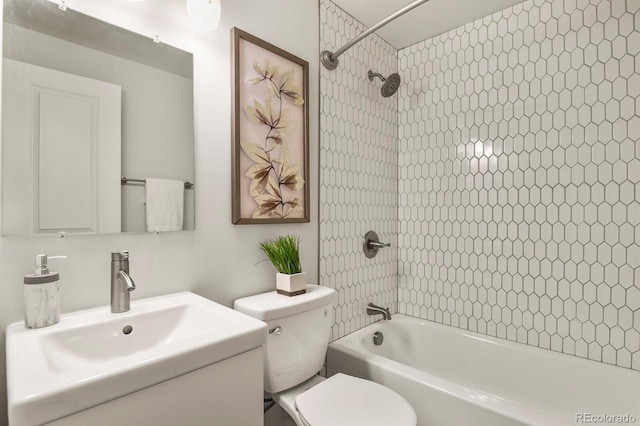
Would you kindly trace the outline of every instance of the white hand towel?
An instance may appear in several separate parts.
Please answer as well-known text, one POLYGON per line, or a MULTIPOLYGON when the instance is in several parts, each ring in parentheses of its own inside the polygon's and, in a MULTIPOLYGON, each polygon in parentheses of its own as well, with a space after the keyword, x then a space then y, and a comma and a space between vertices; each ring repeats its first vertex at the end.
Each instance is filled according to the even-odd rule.
POLYGON ((146 227, 148 232, 179 231, 183 229, 184 199, 184 182, 176 180, 149 178, 146 181, 146 227))

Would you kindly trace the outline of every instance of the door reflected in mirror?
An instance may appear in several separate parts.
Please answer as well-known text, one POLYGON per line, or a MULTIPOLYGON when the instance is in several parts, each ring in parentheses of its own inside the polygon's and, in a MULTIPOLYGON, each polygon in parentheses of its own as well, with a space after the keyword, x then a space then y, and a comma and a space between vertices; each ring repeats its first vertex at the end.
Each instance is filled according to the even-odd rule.
POLYGON ((2 232, 4 236, 32 236, 52 234, 100 234, 126 232, 158 232, 194 229, 195 178, 194 173, 193 64, 192 54, 69 9, 63 11, 47 0, 5 0, 3 30, 2 232))

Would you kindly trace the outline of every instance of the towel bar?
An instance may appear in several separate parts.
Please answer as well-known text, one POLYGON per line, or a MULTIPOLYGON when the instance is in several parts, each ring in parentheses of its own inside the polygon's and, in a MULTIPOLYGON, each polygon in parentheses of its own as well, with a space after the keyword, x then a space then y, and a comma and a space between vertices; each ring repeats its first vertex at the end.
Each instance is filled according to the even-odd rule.
MULTIPOLYGON (((122 176, 121 179, 121 185, 125 185, 131 182, 138 183, 146 184, 146 180, 144 179, 135 179, 129 178, 122 176)), ((185 189, 193 189, 194 185, 193 183, 189 182, 185 182, 184 185, 185 189)))

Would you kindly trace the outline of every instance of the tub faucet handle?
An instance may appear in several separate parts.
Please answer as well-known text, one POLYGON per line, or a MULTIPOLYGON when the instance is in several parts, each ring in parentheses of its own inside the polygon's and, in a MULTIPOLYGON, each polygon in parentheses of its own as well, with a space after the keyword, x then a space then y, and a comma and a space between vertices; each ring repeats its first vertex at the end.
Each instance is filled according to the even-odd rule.
POLYGON ((368 241, 368 244, 370 248, 376 248, 391 247, 391 243, 382 243, 374 241, 368 241))
POLYGON ((379 238, 376 232, 372 231, 368 231, 364 236, 363 245, 363 249, 364 253, 367 258, 372 258, 376 256, 379 249, 386 247, 391 247, 391 243, 382 243, 379 238))

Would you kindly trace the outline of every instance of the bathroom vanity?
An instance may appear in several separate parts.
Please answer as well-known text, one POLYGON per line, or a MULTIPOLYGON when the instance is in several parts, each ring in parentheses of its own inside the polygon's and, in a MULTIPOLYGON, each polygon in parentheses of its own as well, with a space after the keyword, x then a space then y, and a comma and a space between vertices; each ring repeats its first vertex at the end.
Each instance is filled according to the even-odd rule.
POLYGON ((227 426, 261 425, 263 421, 262 404, 263 376, 263 345, 266 340, 266 324, 189 292, 185 292, 132 302, 130 312, 112 314, 108 306, 64 315, 58 324, 40 329, 25 329, 23 322, 11 324, 7 329, 7 373, 9 419, 12 426, 46 425, 89 425, 100 419, 103 424, 203 425, 220 424, 227 426))

